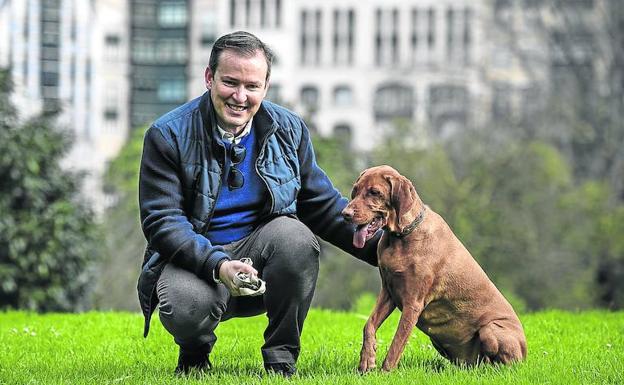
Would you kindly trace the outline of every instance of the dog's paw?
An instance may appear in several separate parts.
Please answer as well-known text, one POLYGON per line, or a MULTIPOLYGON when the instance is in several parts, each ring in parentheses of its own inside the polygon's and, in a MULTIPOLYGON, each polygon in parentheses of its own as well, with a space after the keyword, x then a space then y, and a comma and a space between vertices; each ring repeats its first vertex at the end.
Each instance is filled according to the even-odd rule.
POLYGON ((370 355, 365 357, 363 356, 362 355, 358 369, 358 371, 362 374, 364 374, 376 368, 376 360, 374 355, 370 356, 370 355))
POLYGON ((397 367, 397 363, 392 363, 390 362, 386 359, 383 364, 381 368, 382 371, 386 372, 390 372, 396 368, 397 367))

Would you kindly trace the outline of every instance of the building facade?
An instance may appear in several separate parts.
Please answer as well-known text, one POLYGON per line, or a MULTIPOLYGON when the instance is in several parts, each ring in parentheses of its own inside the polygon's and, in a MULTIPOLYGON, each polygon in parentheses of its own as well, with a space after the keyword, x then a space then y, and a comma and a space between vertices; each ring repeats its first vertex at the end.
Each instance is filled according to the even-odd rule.
POLYGON ((0 66, 10 68, 14 85, 13 100, 23 119, 41 112, 60 111, 57 118, 58 124, 72 131, 75 143, 64 161, 65 167, 87 173, 84 182, 85 195, 91 199, 96 209, 102 209, 106 204, 106 197, 102 190, 102 177, 107 161, 117 153, 126 139, 129 126, 124 111, 127 107, 127 51, 125 18, 127 14, 123 0, 5 0, 0 3, 0 66))
MULTIPOLYGON (((277 57, 270 84, 268 98, 288 106, 304 116, 311 128, 326 136, 338 132, 350 134, 355 148, 368 149, 400 118, 444 138, 473 120, 484 118, 472 112, 474 104, 482 103, 484 95, 482 72, 483 64, 483 19, 489 10, 482 1, 360 1, 350 0, 337 3, 318 0, 300 1, 266 0, 230 0, 219 2, 209 23, 217 35, 236 30, 247 30, 259 36, 276 51, 277 57)), ((204 91, 203 72, 208 60, 209 50, 201 49, 201 40, 195 39, 190 42, 192 51, 202 53, 190 68, 189 89, 192 96, 204 91)))
MULTIPOLYGON (((287 106, 304 116, 311 129, 323 135, 348 134, 355 149, 369 149, 401 120, 417 131, 422 139, 445 138, 471 125, 478 126, 492 120, 529 119, 542 107, 548 88, 565 86, 565 80, 556 80, 568 62, 548 43, 558 36, 542 37, 538 23, 561 24, 544 5, 533 0, 344 0, 340 2, 307 0, 0 0, 0 66, 10 67, 16 84, 14 100, 24 115, 61 107, 60 121, 75 132, 76 144, 66 163, 90 172, 90 194, 105 203, 99 182, 107 161, 117 154, 132 129, 146 126, 160 115, 205 92, 204 73, 214 41, 226 32, 248 30, 269 44, 277 53, 267 98, 287 106)), ((591 23, 596 24, 596 5, 604 0, 575 0, 571 6, 581 7, 591 23)), ((578 56, 591 57, 591 38, 579 46, 578 56)))

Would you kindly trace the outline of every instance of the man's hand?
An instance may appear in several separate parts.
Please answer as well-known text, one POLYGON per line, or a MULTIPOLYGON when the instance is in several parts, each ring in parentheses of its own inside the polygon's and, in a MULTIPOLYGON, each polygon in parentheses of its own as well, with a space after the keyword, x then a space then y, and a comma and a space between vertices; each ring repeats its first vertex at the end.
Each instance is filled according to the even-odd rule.
POLYGON ((258 295, 264 293, 264 283, 256 277, 258 273, 250 264, 242 262, 238 260, 224 261, 220 267, 218 273, 220 281, 222 282, 233 296, 250 295, 258 295), (258 286, 262 290, 253 290, 239 286, 240 280, 236 276, 241 273, 246 274, 253 281, 257 281, 263 284, 258 286))

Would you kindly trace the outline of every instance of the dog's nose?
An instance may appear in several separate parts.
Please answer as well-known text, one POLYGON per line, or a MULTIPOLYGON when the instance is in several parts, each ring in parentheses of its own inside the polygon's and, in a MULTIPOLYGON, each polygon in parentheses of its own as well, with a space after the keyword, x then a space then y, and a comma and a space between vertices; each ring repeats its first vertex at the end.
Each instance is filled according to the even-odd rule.
POLYGON ((354 214, 353 210, 348 207, 342 211, 342 216, 343 216, 345 220, 350 222, 353 220, 353 216, 354 214))

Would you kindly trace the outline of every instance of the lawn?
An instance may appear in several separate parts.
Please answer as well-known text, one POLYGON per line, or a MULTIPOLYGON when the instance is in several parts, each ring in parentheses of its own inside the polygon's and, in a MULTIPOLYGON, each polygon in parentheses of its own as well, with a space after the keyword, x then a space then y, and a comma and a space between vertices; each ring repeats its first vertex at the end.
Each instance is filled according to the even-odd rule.
MULTIPOLYGON (((579 313, 552 311, 521 315, 528 339, 529 355, 526 361, 511 367, 484 366, 468 369, 453 366, 440 357, 420 331, 415 331, 396 371, 389 374, 377 372, 363 376, 356 373, 361 339, 361 332, 366 316, 362 314, 312 309, 309 315, 302 339, 303 348, 298 365, 300 373, 291 380, 265 376, 262 368, 260 350, 266 320, 264 316, 226 321, 217 330, 219 340, 211 356, 215 368, 207 374, 180 378, 171 374, 177 358, 177 348, 155 316, 149 338, 142 338, 142 316, 130 313, 96 312, 80 314, 56 314, 40 315, 22 312, 0 313, 0 384, 261 384, 284 383, 311 384, 462 384, 624 384, 624 312, 591 311, 579 313)), ((378 366, 384 357, 398 321, 397 312, 379 330, 378 366)))

